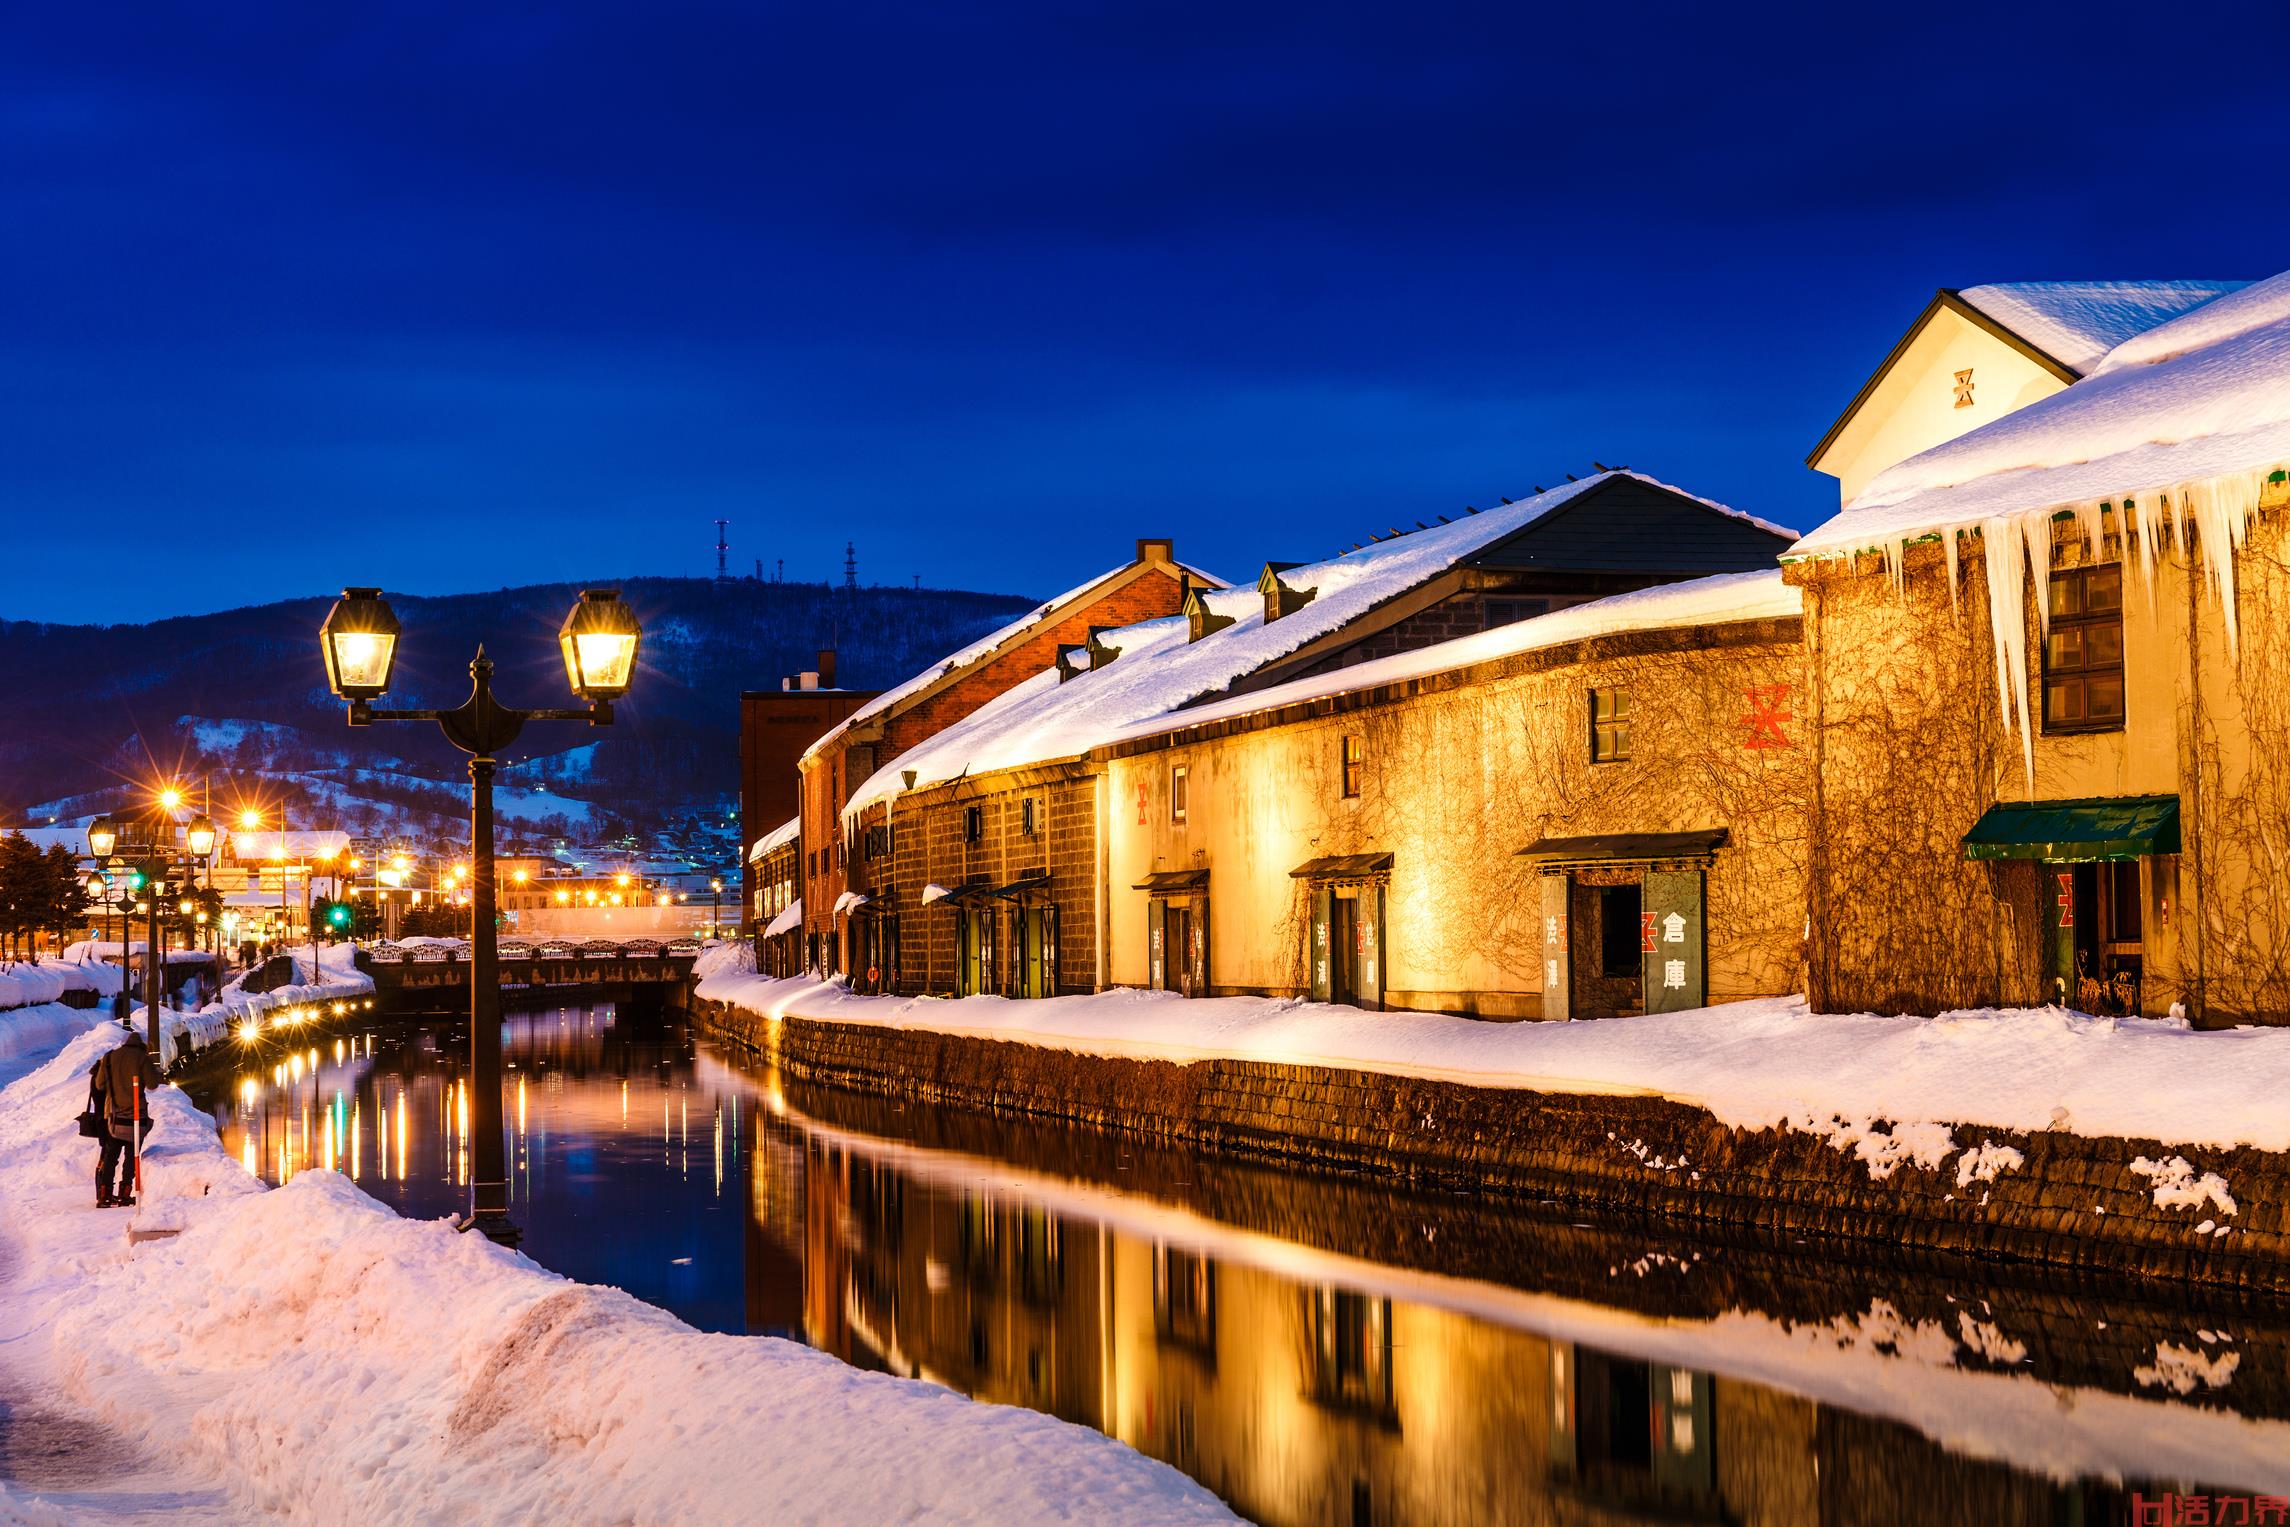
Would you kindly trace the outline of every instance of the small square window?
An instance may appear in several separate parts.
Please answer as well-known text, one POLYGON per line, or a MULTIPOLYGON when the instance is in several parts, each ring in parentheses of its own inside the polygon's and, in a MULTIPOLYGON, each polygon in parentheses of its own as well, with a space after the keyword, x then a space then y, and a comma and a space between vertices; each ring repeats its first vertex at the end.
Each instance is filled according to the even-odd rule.
POLYGON ((1590 693, 1591 757, 1594 763, 1625 761, 1630 757, 1630 705, 1628 690, 1622 687, 1592 689, 1590 693))
POLYGON ((973 844, 980 842, 983 834, 983 810, 981 806, 974 805, 965 808, 963 818, 963 834, 965 842, 973 844))
POLYGON ((1485 628, 1492 629, 1549 613, 1550 604, 1547 598, 1491 598, 1484 601, 1483 612, 1485 628))
POLYGON ((1364 738, 1356 734, 1348 734, 1342 738, 1340 748, 1340 771, 1341 793, 1345 799, 1357 798, 1361 795, 1364 778, 1365 760, 1364 738))
POLYGON ((1021 832, 1027 836, 1035 836, 1038 830, 1037 821, 1037 801, 1033 798, 1025 798, 1021 804, 1021 832))
POLYGON ((1171 768, 1170 777, 1170 820, 1181 824, 1187 820, 1188 799, 1188 770, 1186 766, 1178 765, 1171 768))

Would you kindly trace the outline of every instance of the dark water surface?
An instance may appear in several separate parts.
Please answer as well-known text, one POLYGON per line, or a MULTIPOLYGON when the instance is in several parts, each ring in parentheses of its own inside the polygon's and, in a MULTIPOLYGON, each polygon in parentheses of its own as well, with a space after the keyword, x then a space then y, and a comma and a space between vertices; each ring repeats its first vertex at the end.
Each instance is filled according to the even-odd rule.
MULTIPOLYGON (((1273 1523, 1560 1521, 2104 1523, 2148 1519, 2165 1491, 2224 1520, 2277 1521, 2267 1496, 2290 1495, 2290 1311, 2160 1288, 2110 1287, 1996 1267, 1887 1266, 1879 1256, 1683 1242, 1656 1229, 1587 1225, 1470 1199, 1204 1159, 1084 1131, 1022 1125, 797 1084, 696 1047, 686 1031, 594 1008, 513 1015, 505 1025, 513 1209, 530 1256, 569 1277, 617 1285, 706 1329, 788 1335, 845 1359, 1097 1427, 1189 1472, 1249 1516, 1273 1523)), ((273 1045, 196 1089, 241 1160, 270 1180, 332 1166, 408 1216, 459 1214, 467 1199, 464 1031, 442 1024, 273 1045)))

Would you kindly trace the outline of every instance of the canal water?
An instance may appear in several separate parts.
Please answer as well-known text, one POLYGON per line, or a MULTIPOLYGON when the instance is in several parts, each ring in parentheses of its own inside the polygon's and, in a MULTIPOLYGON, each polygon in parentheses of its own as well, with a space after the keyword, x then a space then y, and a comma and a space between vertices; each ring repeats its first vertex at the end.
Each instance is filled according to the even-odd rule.
MULTIPOLYGON (((1269 1523, 1617 1521, 2105 1523, 2204 1509, 2262 1522, 2290 1486, 2290 1311, 2164 1289, 2105 1292, 2034 1272, 1694 1243, 1645 1226, 1592 1225, 1512 1206, 1206 1159, 1086 1131, 1010 1123, 803 1085, 712 1052, 677 1025, 619 1019, 610 1008, 563 1008, 507 1018, 505 1096, 514 1207, 528 1255, 571 1278, 616 1285, 705 1329, 786 1336, 845 1360, 1093 1426, 1190 1473, 1249 1517, 1269 1523)), ((203 1074, 194 1090, 242 1161, 270 1181, 331 1167, 410 1217, 460 1213, 468 1172, 465 1031, 442 1024, 315 1038, 203 1074)))

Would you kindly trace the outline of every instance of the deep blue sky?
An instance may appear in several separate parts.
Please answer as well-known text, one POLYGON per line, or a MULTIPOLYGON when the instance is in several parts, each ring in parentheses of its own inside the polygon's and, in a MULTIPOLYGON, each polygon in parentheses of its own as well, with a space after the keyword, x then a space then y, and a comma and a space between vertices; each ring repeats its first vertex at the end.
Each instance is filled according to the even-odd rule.
POLYGON ((1835 502, 1801 457, 1934 287, 2019 278, 2264 276, 2290 264, 2284 125, 2265 81, 2290 42, 2290 7, 1830 7, 1789 15, 1724 6, 1344 10, 1326 5, 511 6, 211 4, 15 8, 1 49, 0 494, 10 565, 0 615, 63 619, 204 610, 368 580, 416 592, 712 568, 713 518, 730 517, 736 566, 785 557, 789 577, 840 577, 843 540, 858 541, 862 579, 1050 592, 1122 557, 1136 534, 1173 533, 1182 555, 1234 576, 1615 461, 1803 527, 1835 502), (89 576, 104 560, 157 572, 146 595, 89 576))

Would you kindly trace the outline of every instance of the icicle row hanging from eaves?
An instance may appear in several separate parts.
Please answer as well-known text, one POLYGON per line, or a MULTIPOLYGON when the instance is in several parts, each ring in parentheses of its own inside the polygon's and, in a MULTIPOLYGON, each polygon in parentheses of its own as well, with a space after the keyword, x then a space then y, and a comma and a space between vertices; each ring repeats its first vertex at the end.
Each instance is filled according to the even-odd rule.
MULTIPOLYGON (((2143 584, 2151 613, 2165 538, 2183 555, 2199 546, 2210 589, 2220 609, 2230 662, 2239 660, 2239 620, 2235 584, 2235 560, 2247 536, 2250 517, 2260 506, 2269 472, 2260 470, 2226 474, 2125 497, 2060 505, 1944 526, 1940 530, 1953 613, 1958 608, 1959 534, 1977 533, 1981 538, 2002 723, 2006 735, 2018 730, 2026 785, 2033 794, 2033 724, 2025 627, 2027 583, 2019 576, 2023 563, 2037 592, 2038 640, 2049 640, 2048 592, 2053 546, 2077 536, 2092 559, 2101 555, 2110 512, 2123 545, 2123 565, 2143 584), (2073 531, 2054 521, 2063 514, 2073 522, 2073 531)), ((1887 577, 1896 590, 1905 592, 1907 548, 1924 533, 1898 537, 1880 545, 1887 577)))

